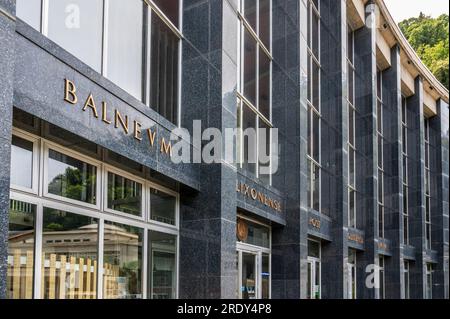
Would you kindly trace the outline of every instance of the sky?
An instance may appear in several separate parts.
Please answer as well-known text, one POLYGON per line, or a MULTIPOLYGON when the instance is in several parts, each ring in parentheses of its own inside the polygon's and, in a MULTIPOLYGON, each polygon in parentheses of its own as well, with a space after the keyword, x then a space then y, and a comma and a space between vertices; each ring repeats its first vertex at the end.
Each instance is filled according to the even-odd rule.
POLYGON ((444 13, 449 14, 449 0, 385 0, 385 4, 386 4, 395 21, 398 23, 405 19, 412 17, 417 17, 422 12, 427 15, 431 15, 432 17, 436 17, 444 13))

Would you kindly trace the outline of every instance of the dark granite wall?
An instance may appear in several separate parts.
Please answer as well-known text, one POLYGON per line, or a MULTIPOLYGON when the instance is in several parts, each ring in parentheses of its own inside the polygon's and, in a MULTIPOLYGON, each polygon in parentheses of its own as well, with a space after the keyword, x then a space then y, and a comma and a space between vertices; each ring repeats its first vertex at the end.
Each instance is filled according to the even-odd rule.
POLYGON ((9 202, 10 166, 11 138, 12 120, 13 81, 15 54, 15 0, 0 0, 0 72, 1 76, 0 83, 0 112, 1 116, 0 123, 0 299, 5 298, 6 294, 6 282, 7 268, 6 264, 7 256, 9 202))

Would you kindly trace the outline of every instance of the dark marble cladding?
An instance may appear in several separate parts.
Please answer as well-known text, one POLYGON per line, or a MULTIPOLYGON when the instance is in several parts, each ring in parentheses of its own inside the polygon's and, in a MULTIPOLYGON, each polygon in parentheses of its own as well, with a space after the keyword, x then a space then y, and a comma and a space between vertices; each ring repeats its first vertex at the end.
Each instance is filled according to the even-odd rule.
POLYGON ((380 255, 390 256, 390 258, 386 258, 385 267, 386 289, 386 297, 390 299, 399 299, 402 295, 401 287, 402 287, 403 278, 401 269, 402 265, 400 249, 400 245, 403 237, 403 226, 402 210, 403 212, 402 175, 401 102, 401 73, 400 50, 399 46, 394 46, 391 50, 391 66, 383 72, 383 128, 384 192, 385 214, 385 232, 386 240, 378 239, 379 244, 377 254, 380 255))
POLYGON ((13 16, 15 16, 16 6, 16 0, 0 0, 0 8, 2 9, 9 14, 13 16))
POLYGON ((170 137, 170 129, 155 122, 161 118, 151 119, 148 114, 150 110, 144 106, 136 108, 124 102, 121 97, 76 71, 55 57, 18 34, 16 40, 17 51, 14 84, 14 105, 19 108, 49 122, 124 156, 143 164, 180 182, 194 188, 199 188, 198 170, 194 164, 173 163, 168 155, 160 151, 160 140, 164 137, 167 143, 170 137), (107 102, 109 121, 114 118, 114 109, 119 110, 122 116, 128 115, 130 133, 126 135, 122 127, 115 128, 113 124, 108 125, 101 120, 101 101, 107 102), (72 105, 64 101, 64 82, 66 78, 74 82, 77 88, 78 104, 72 105), (92 92, 100 118, 95 118, 89 107, 84 113, 82 110, 84 102, 90 93, 92 92), (143 141, 139 142, 133 136, 133 120, 142 123, 143 141), (150 141, 145 132, 148 127, 157 132, 154 146, 150 147, 150 141))
MULTIPOLYGON (((7 262, 8 231, 9 213, 9 200, 10 168, 11 137, 12 121, 12 114, 13 106, 12 102, 13 92, 14 61, 15 49, 14 41, 15 31, 15 22, 4 15, 0 13, 0 72, 1 76, 0 81, 0 111, 2 115, 0 126, 0 299, 5 298, 6 294, 7 262)), ((0 5, 4 11, 14 14, 15 9, 15 1, 9 1, 1 0, 0 5)))

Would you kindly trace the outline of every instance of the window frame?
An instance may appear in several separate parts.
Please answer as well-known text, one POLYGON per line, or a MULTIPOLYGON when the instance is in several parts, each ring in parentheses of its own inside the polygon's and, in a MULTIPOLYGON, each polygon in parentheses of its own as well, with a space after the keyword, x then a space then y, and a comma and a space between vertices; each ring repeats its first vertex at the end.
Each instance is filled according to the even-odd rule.
POLYGON ((38 138, 31 134, 23 130, 13 127, 12 131, 12 135, 32 143, 33 144, 32 157, 32 170, 31 183, 32 187, 30 188, 10 183, 10 188, 16 190, 37 195, 39 191, 39 171, 40 163, 39 144, 40 142, 38 138))
MULTIPOLYGON (((154 12, 179 40, 178 45, 177 88, 177 103, 176 108, 177 116, 175 122, 168 121, 172 123, 177 127, 181 127, 181 113, 182 107, 181 103, 182 83, 182 50, 184 37, 183 34, 183 7, 184 1, 178 0, 178 20, 179 28, 174 24, 152 0, 141 0, 143 5, 142 14, 147 17, 147 21, 143 20, 142 55, 142 88, 141 97, 136 97, 108 78, 107 62, 108 60, 107 52, 108 44, 108 14, 109 0, 101 0, 102 6, 102 27, 101 31, 102 35, 101 43, 100 66, 100 70, 95 70, 85 62, 78 57, 72 54, 71 55, 75 57, 90 68, 104 77, 113 84, 154 111, 159 114, 150 104, 151 56, 151 17, 154 12)), ((39 32, 49 39, 49 0, 41 0, 41 6, 39 32)))
MULTIPOLYGON (((42 299, 41 291, 42 277, 41 263, 43 255, 42 249, 43 221, 44 208, 55 209, 78 215, 96 218, 98 223, 97 278, 97 299, 103 299, 103 281, 104 227, 105 221, 123 224, 143 229, 141 286, 143 299, 148 299, 147 291, 148 277, 147 267, 149 259, 148 252, 148 233, 152 231, 172 235, 176 237, 175 267, 176 271, 175 300, 179 295, 179 260, 180 238, 179 230, 180 194, 146 179, 142 187, 143 197, 150 198, 147 194, 153 188, 175 197, 176 201, 175 220, 175 225, 166 224, 149 219, 150 214, 148 208, 143 211, 144 218, 135 218, 131 215, 119 212, 106 210, 107 202, 105 202, 107 190, 104 189, 105 175, 109 171, 117 172, 122 176, 138 181, 143 180, 138 177, 104 162, 99 161, 40 137, 30 134, 26 134, 37 141, 39 161, 39 170, 35 172, 38 177, 39 192, 35 193, 26 192, 10 187, 10 199, 36 205, 34 243, 33 254, 34 258, 33 273, 33 299, 42 299), (49 148, 61 153, 97 166, 97 187, 101 190, 96 189, 97 193, 97 205, 93 205, 52 194, 45 194, 45 188, 48 184, 43 182, 47 175, 46 166, 43 160, 47 156, 49 148)), ((20 131, 13 127, 14 134, 20 131)), ((149 207, 149 199, 144 204, 149 207)))
POLYGON ((87 208, 91 208, 101 210, 102 194, 102 175, 101 162, 98 161, 59 145, 46 139, 43 143, 42 154, 43 158, 42 183, 42 196, 60 201, 83 206, 87 208), (95 188, 96 194, 96 200, 95 204, 87 203, 73 199, 62 196, 49 193, 48 190, 49 183, 48 178, 48 174, 50 169, 49 164, 49 149, 83 162, 96 168, 96 184, 95 188))
MULTIPOLYGON (((244 106, 253 112, 256 118, 255 128, 256 130, 256 144, 255 149, 256 153, 255 172, 247 172, 254 175, 260 181, 260 171, 259 142, 260 140, 259 135, 260 121, 267 125, 269 129, 270 160, 269 165, 264 167, 272 168, 273 160, 272 161, 273 148, 278 146, 273 146, 273 138, 271 130, 275 127, 272 122, 273 110, 273 57, 272 53, 273 35, 273 1, 270 0, 269 44, 269 49, 259 37, 260 14, 259 13, 259 0, 256 1, 256 29, 255 31, 245 17, 244 6, 244 1, 240 0, 238 5, 237 16, 238 35, 237 39, 238 51, 237 84, 237 118, 238 122, 237 147, 236 158, 237 156, 237 167, 243 170, 245 157, 244 151, 245 137, 243 134, 243 122, 244 106), (255 105, 245 97, 244 88, 244 78, 245 34, 247 31, 256 43, 255 87, 255 105), (260 87, 260 59, 261 49, 269 61, 270 76, 269 81, 269 91, 270 95, 269 104, 269 119, 259 110, 260 87)), ((268 174, 269 180, 268 184, 272 186, 273 174, 268 174)))

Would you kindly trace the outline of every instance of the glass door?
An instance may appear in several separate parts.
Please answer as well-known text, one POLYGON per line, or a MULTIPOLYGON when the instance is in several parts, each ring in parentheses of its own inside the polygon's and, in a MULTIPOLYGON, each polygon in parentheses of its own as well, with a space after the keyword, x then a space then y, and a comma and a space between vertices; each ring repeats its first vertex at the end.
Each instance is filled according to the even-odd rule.
POLYGON ((240 299, 270 299, 270 254, 267 252, 257 247, 245 247, 248 246, 239 243, 237 249, 237 268, 238 272, 237 281, 237 292, 236 296, 240 299))
POLYGON ((308 275, 307 280, 307 299, 321 299, 321 291, 320 286, 321 280, 320 275, 321 277, 321 270, 320 261, 317 259, 309 257, 308 259, 307 266, 308 275))
POLYGON ((259 284, 258 280, 259 278, 258 273, 259 269, 258 264, 258 255, 253 253, 242 252, 241 280, 241 299, 257 299, 259 295, 259 284))

